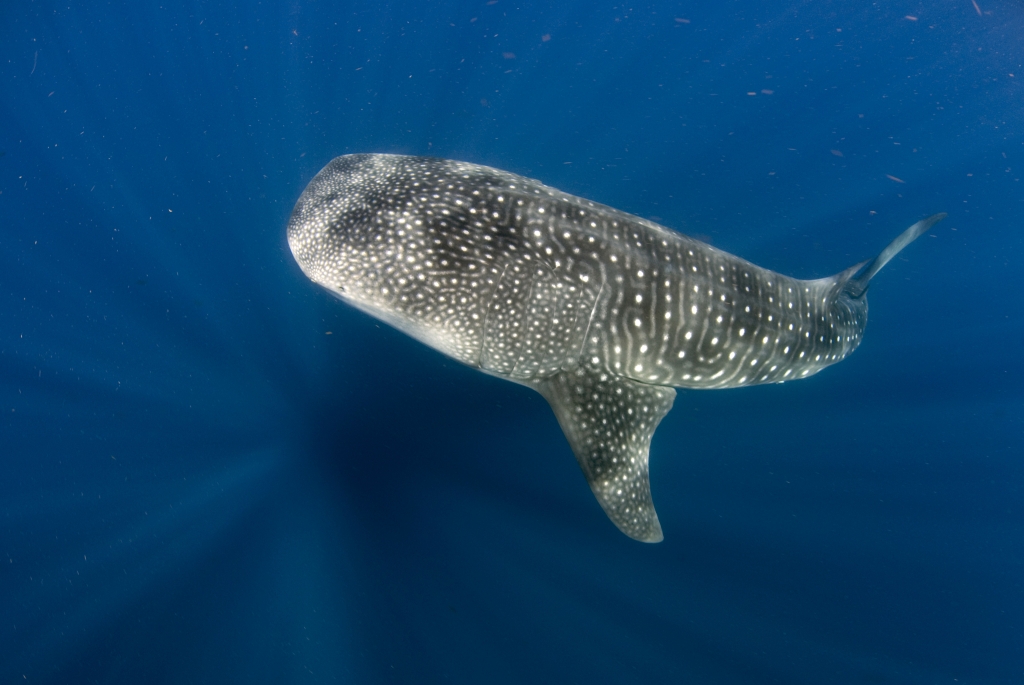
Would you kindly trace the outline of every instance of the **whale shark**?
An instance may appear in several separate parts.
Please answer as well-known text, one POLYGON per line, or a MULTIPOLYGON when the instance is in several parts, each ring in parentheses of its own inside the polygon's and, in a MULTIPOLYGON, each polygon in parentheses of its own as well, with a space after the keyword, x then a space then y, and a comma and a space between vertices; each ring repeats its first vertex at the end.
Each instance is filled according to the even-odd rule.
POLYGON ((627 536, 643 542, 660 542, 664 535, 651 497, 648 468, 650 443, 657 426, 673 405, 677 388, 721 389, 804 379, 845 358, 861 343, 867 319, 867 290, 872 277, 901 250, 947 215, 939 213, 911 225, 877 256, 824 279, 802 280, 779 274, 650 221, 552 188, 538 181, 490 167, 445 159, 384 154, 353 154, 334 158, 308 183, 294 207, 286 230, 289 247, 303 274, 345 302, 472 368, 535 389, 548 401, 593 492, 609 519, 627 536))

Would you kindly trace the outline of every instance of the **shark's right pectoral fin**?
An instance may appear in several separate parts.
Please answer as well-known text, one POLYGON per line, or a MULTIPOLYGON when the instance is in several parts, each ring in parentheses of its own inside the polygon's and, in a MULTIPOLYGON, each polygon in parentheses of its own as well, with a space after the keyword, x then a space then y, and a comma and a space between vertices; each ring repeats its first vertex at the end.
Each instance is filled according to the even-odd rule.
POLYGON ((565 371, 534 386, 549 402, 597 499, 611 520, 627 536, 645 542, 660 542, 663 538, 662 530, 651 498, 648 470, 648 456, 651 439, 660 421, 671 408, 676 394, 673 388, 651 385, 581 369, 565 371))

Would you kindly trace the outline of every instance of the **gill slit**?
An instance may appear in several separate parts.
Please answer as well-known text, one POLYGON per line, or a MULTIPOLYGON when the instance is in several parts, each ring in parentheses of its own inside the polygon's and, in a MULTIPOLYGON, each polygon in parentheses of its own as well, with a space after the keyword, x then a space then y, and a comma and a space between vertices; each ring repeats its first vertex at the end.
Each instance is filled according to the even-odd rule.
POLYGON ((586 344, 592 322, 597 309, 600 303, 604 285, 604 280, 603 278, 597 294, 595 297, 594 303, 582 338, 579 350, 577 354, 577 358, 582 358, 586 347, 586 344))
MULTIPOLYGON (((534 277, 530 281, 530 286, 527 297, 525 301, 526 305, 522 323, 527 331, 529 330, 531 306, 532 306, 532 295, 536 281, 534 277)), ((522 347, 517 352, 517 358, 509 374, 511 377, 515 377, 515 372, 519 364, 523 359, 522 347)), ((521 340, 519 345, 522 345, 521 340)))
POLYGON ((488 332, 487 326, 491 307, 500 290, 500 287, 509 264, 507 262, 496 282, 494 291, 488 301, 486 306, 482 329, 481 342, 481 346, 478 358, 478 368, 484 368, 484 356, 487 348, 486 347, 488 332))

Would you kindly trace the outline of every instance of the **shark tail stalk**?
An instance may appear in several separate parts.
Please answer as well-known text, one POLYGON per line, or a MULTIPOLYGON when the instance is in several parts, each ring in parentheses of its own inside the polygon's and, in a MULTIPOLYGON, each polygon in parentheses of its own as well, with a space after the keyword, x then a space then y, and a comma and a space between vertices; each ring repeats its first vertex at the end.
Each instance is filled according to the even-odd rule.
POLYGON ((833 282, 830 312, 830 320, 838 327, 847 331, 845 338, 848 342, 841 353, 840 358, 847 356, 854 351, 861 341, 863 332, 867 322, 867 301, 866 294, 872 278, 894 257, 907 246, 948 215, 945 213, 938 213, 916 223, 903 232, 874 258, 857 264, 830 278, 833 282))

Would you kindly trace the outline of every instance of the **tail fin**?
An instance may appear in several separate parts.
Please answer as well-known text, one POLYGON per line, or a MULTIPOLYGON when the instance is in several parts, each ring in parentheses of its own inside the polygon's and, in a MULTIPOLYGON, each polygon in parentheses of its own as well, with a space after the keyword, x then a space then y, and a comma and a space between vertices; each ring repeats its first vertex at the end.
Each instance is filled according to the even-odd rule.
POLYGON ((857 265, 848 270, 849 275, 843 287, 843 292, 853 298, 860 298, 867 290, 871 278, 887 264, 893 257, 937 223, 946 217, 947 213, 938 213, 916 223, 902 233, 872 260, 857 265))

